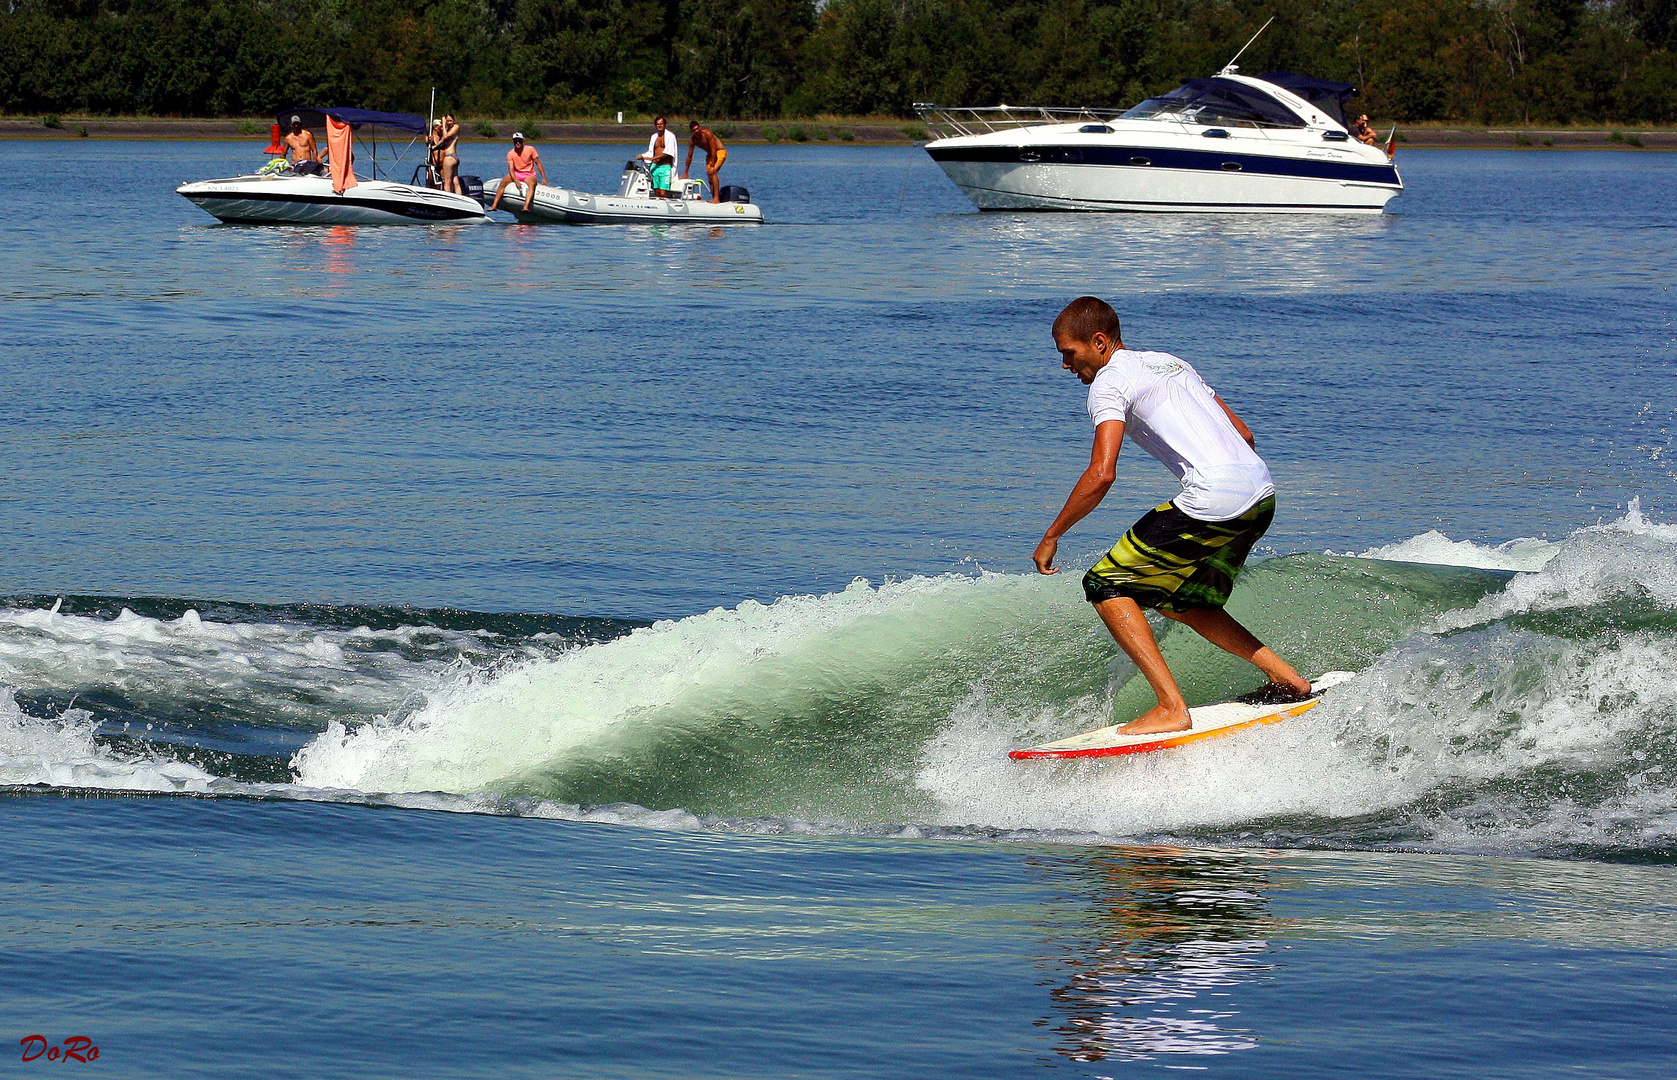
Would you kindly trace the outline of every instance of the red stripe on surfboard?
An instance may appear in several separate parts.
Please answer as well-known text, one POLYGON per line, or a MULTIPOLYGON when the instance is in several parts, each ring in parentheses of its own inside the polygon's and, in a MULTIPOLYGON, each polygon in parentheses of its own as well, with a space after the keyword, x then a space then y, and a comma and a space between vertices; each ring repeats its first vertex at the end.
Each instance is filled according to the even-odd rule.
POLYGON ((1256 726, 1271 724, 1300 715, 1321 702, 1319 697, 1300 704, 1297 708, 1260 717, 1237 724, 1200 732, 1165 733, 1165 737, 1152 742, 1074 750, 1046 750, 1024 749, 1011 751, 1008 757, 1018 760, 1045 758, 1088 758, 1134 754, 1182 746, 1190 743, 1219 737, 1256 726))

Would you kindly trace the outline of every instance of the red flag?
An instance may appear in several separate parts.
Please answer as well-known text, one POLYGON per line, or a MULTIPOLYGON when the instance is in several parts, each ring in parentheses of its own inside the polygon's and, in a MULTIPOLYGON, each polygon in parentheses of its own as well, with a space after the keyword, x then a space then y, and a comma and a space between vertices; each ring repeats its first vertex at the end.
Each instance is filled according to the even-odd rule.
POLYGON ((1385 146, 1385 151, 1389 159, 1395 158, 1395 144, 1397 129, 1394 124, 1385 146))

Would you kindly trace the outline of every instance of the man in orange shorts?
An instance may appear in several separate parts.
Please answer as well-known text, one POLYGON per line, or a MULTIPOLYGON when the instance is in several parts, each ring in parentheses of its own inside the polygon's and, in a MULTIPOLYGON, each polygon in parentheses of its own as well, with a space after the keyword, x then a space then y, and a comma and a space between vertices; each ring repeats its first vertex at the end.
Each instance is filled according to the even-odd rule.
POLYGON ((698 120, 690 120, 690 139, 688 155, 681 176, 682 180, 687 178, 695 149, 702 148, 706 153, 705 169, 711 193, 710 202, 719 202, 719 172, 727 157, 727 152, 720 140, 711 130, 702 126, 698 120))
POLYGON ((515 132, 512 138, 512 148, 507 154, 508 172, 499 183, 490 211, 499 209, 504 191, 510 183, 517 182, 523 186, 525 193, 524 210, 528 211, 533 201, 536 188, 535 178, 539 172, 542 185, 548 182, 539 154, 534 147, 526 145, 522 132, 515 132))

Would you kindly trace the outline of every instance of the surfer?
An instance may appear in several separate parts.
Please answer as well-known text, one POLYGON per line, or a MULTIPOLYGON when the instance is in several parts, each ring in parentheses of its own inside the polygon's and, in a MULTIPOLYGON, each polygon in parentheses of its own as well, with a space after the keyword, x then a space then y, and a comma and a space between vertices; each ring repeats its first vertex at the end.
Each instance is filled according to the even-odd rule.
POLYGON ((1242 700, 1278 703, 1306 700, 1311 684, 1223 610, 1235 580, 1251 549, 1273 520, 1275 487, 1250 430, 1185 361, 1167 353, 1130 350, 1122 343, 1120 321, 1111 305, 1086 295, 1066 306, 1051 328, 1063 367, 1089 386, 1088 411, 1096 429, 1090 462, 1032 555, 1041 574, 1054 574, 1058 539, 1102 501, 1115 479, 1116 462, 1125 433, 1181 479, 1182 493, 1143 516, 1083 578, 1085 595, 1115 639, 1153 688, 1159 704, 1119 730, 1123 735, 1179 731, 1191 728, 1187 704, 1165 661, 1142 608, 1153 608, 1263 671, 1270 683, 1242 700))

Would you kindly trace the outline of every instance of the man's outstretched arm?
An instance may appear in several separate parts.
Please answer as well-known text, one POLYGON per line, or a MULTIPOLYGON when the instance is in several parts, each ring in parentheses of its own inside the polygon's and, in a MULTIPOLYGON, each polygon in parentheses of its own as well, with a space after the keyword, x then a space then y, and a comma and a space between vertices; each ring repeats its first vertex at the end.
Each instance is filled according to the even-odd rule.
POLYGON ((1231 421, 1242 439, 1255 449, 1255 436, 1249 428, 1220 397, 1214 395, 1214 399, 1223 410, 1231 421))
POLYGON ((1125 429, 1124 421, 1110 420, 1097 426, 1089 466, 1078 480, 1060 513, 1048 528, 1032 557, 1040 574, 1051 574, 1060 572, 1053 564, 1057 553, 1058 539, 1099 504, 1114 482, 1116 465, 1125 429))

